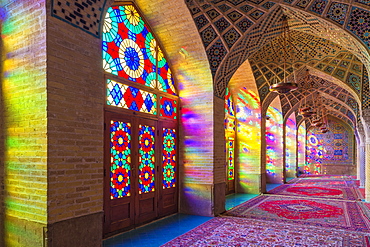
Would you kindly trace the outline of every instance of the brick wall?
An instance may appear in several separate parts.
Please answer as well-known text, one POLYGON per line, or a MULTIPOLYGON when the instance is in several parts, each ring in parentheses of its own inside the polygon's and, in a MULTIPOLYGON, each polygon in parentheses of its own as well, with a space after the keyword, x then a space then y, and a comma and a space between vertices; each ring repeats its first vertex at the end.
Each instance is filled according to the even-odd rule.
POLYGON ((48 16, 48 114, 48 176, 49 180, 48 197, 48 222, 51 223, 103 211, 103 107, 105 90, 102 70, 101 43, 99 39, 56 18, 48 16))
POLYGON ((5 212, 5 220, 0 222, 0 228, 5 227, 5 233, 0 237, 6 246, 41 246, 43 228, 47 220, 47 179, 46 175, 47 165, 47 156, 46 103, 47 99, 46 92, 46 21, 45 16, 46 10, 44 0, 30 0, 28 1, 2 1, 1 5, 2 29, 2 40, 3 44, 2 51, 2 82, 1 135, 2 139, 1 164, 5 166, 4 189, 1 187, 4 194, 4 208, 0 212, 5 212))

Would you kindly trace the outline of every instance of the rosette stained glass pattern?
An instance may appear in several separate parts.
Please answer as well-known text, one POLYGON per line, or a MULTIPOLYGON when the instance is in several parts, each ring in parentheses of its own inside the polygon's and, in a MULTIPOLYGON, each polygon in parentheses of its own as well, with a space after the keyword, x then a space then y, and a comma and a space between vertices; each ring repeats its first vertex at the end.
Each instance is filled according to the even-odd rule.
POLYGON ((164 97, 160 97, 160 116, 161 116, 173 119, 177 119, 177 101, 164 97))
POLYGON ((228 170, 227 172, 228 176, 228 180, 233 180, 234 178, 234 142, 235 142, 233 137, 229 137, 228 140, 227 144, 228 156, 228 170))
POLYGON ((162 165, 163 179, 163 189, 166 189, 175 187, 176 179, 176 131, 173 129, 163 128, 163 161, 162 165))
POLYGON ((107 98, 107 105, 115 106, 127 109, 141 112, 148 113, 155 115, 157 114, 157 98, 156 94, 150 93, 121 83, 108 79, 107 82, 107 90, 106 94, 107 98))
POLYGON ((110 127, 110 155, 111 159, 110 170, 110 191, 111 199, 116 199, 132 195, 131 194, 130 190, 131 184, 130 178, 131 176, 131 124, 119 121, 115 121, 111 120, 110 127))
POLYGON ((103 29, 103 42, 102 46, 103 52, 103 67, 105 71, 132 81, 151 87, 156 87, 150 80, 147 80, 150 74, 156 71, 154 54, 155 57, 155 43, 151 42, 152 36, 149 29, 133 5, 123 5, 121 6, 114 6, 109 8, 106 14, 103 29))
POLYGON ((155 191, 155 128, 151 126, 143 125, 139 125, 139 167, 139 194, 147 193, 155 191))
POLYGON ((153 35, 141 16, 133 5, 122 5, 108 8, 105 18, 103 28, 102 42, 103 58, 103 69, 107 72, 138 83, 175 95, 174 81, 166 59, 163 53, 153 35))
POLYGON ((233 117, 235 116, 234 111, 234 105, 231 94, 228 88, 226 88, 225 99, 225 114, 233 117))

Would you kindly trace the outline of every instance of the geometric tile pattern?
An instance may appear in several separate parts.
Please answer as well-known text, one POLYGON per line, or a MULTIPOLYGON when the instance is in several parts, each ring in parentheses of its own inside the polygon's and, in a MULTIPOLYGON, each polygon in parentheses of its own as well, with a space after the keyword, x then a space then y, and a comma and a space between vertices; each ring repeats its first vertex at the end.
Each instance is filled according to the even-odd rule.
POLYGON ((369 49, 370 47, 370 29, 369 25, 370 17, 370 11, 356 7, 352 7, 351 12, 346 28, 350 31, 366 44, 369 49))
POLYGON ((362 100, 362 109, 370 109, 370 94, 369 81, 369 77, 368 73, 366 69, 364 69, 363 80, 362 100))
POLYGON ((347 4, 339 3, 332 3, 326 16, 330 19, 336 22, 341 25, 345 24, 344 23, 345 18, 347 14, 348 9, 348 5, 347 4))
POLYGON ((53 0, 51 8, 52 8, 52 16, 64 21, 96 37, 100 37, 100 22, 102 19, 102 12, 105 6, 106 0, 98 0, 90 1, 78 0, 70 1, 72 0, 65 1, 61 1, 53 0))
POLYGON ((328 1, 326 0, 317 0, 313 1, 312 5, 311 5, 309 10, 317 14, 321 15, 324 11, 328 1))

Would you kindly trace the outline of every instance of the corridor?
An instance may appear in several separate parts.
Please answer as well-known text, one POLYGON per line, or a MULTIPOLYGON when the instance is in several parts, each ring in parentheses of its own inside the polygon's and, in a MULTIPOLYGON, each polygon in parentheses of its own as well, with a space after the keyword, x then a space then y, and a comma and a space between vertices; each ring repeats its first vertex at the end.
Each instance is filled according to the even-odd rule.
POLYGON ((129 232, 114 237, 104 241, 104 247, 135 246, 163 246, 167 247, 178 246, 352 246, 370 246, 370 212, 367 204, 363 202, 364 196, 358 185, 358 181, 352 176, 332 175, 303 175, 298 178, 290 180, 287 184, 283 184, 270 190, 266 194, 258 195, 239 194, 236 196, 228 197, 227 204, 238 201, 242 203, 244 197, 248 200, 215 218, 186 215, 175 215, 129 232))

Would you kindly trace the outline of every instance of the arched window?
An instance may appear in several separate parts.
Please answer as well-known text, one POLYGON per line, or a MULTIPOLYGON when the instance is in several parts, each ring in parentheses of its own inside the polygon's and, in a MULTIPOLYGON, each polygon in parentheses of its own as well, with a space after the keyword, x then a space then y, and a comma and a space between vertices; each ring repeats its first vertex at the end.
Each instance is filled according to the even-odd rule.
POLYGON ((236 122, 234 106, 232 97, 228 88, 226 88, 225 101, 225 136, 226 140, 227 166, 227 181, 228 193, 231 193, 235 191, 235 142, 236 122))
POLYGON ((105 188, 104 199, 105 222, 104 229, 106 235, 130 227, 176 212, 177 208, 178 183, 177 178, 177 144, 178 98, 168 61, 155 36, 139 11, 133 4, 125 3, 109 7, 105 15, 102 38, 102 49, 103 67, 105 74, 106 95, 105 116, 105 175, 105 188))

